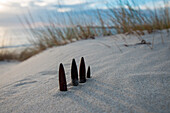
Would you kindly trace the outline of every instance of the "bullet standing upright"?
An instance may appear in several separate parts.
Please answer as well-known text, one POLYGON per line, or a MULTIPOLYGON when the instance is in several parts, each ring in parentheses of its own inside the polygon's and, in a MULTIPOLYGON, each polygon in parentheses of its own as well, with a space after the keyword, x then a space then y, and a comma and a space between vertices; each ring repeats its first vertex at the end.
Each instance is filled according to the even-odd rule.
POLYGON ((86 71, 84 58, 82 56, 79 69, 79 73, 80 81, 78 82, 82 83, 85 83, 86 81, 86 71))
POLYGON ((79 82, 78 81, 78 74, 77 67, 75 59, 73 59, 72 62, 71 71, 71 75, 72 85, 74 86, 78 86, 79 82))
POLYGON ((87 72, 87 78, 91 78, 91 74, 90 67, 89 65, 87 72))
POLYGON ((62 62, 59 67, 59 87, 60 91, 67 91, 67 84, 65 74, 64 68, 62 62))

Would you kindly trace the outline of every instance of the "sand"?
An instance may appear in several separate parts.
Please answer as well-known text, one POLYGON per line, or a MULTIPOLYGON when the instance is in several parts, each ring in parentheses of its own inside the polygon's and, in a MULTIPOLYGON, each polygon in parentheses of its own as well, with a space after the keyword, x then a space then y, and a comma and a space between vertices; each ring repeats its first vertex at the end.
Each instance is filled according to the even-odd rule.
POLYGON ((152 49, 146 45, 132 45, 140 41, 133 35, 118 35, 106 37, 99 37, 94 40, 90 39, 76 42, 63 46, 51 48, 23 62, 18 64, 0 75, 0 113, 55 113, 59 112, 72 113, 101 113, 106 112, 119 113, 123 112, 128 113, 170 113, 170 35, 164 31, 160 31, 163 33, 158 32, 141 36, 148 42, 152 42, 154 36, 154 48, 152 49), (92 77, 93 78, 87 79, 87 82, 76 87, 70 85, 70 81, 71 62, 74 57, 78 67, 82 56, 85 58, 86 68, 91 65, 92 77), (60 62, 64 64, 68 86, 68 92, 60 92, 58 89, 58 70, 60 62), (125 47, 123 44, 130 44, 133 46, 125 47), (122 36, 126 37, 125 41, 122 36), (163 37, 164 43, 161 42, 163 37))

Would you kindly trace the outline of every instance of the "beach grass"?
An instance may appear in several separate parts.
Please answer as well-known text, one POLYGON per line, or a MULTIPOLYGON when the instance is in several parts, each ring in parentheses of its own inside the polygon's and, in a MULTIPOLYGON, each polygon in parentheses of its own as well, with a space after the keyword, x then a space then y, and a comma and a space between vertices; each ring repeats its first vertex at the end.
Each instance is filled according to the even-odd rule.
POLYGON ((0 61, 8 59, 22 61, 27 59, 36 54, 40 53, 40 52, 52 47, 64 45, 76 41, 86 39, 93 39, 99 36, 109 36, 114 34, 110 31, 113 29, 118 33, 129 34, 135 34, 138 38, 146 33, 145 31, 151 33, 155 31, 166 29, 169 33, 170 23, 170 11, 165 1, 164 2, 164 7, 160 8, 149 9, 149 8, 145 9, 146 11, 143 10, 139 7, 134 7, 136 2, 132 0, 128 0, 125 2, 121 0, 118 0, 117 3, 120 8, 116 8, 111 4, 107 5, 109 10, 107 12, 103 12, 100 10, 96 10, 96 15, 95 20, 91 18, 90 20, 87 16, 89 17, 88 12, 81 15, 83 16, 78 16, 78 20, 73 19, 74 12, 70 12, 63 16, 63 21, 61 22, 57 19, 55 14, 50 15, 50 18, 47 25, 42 23, 37 29, 36 27, 36 23, 33 17, 30 12, 24 18, 20 20, 25 28, 29 28, 28 32, 33 37, 28 39, 33 46, 34 47, 27 48, 23 50, 19 53, 11 52, 4 50, 0 53, 0 61), (65 27, 59 27, 57 26, 64 26, 65 27), (106 17, 105 19, 105 15, 107 15, 106 17), (143 13, 146 12, 148 13, 143 13))
POLYGON ((156 30, 160 30, 167 29, 167 31, 170 27, 170 9, 168 6, 168 2, 167 4, 164 0, 164 6, 159 8, 156 8, 156 5, 154 9, 147 8, 142 10, 139 6, 135 5, 135 1, 131 0, 124 2, 121 0, 119 0, 118 5, 119 3, 120 7, 118 10, 113 9, 115 8, 110 8, 110 12, 112 12, 107 14, 109 15, 111 21, 115 27, 117 31, 117 33, 131 33, 133 34, 134 32, 138 34, 144 34, 143 31, 148 31, 146 32, 151 33, 156 30), (144 13, 144 11, 146 12, 148 13, 144 13), (121 7, 124 6, 126 7, 121 7), (137 7, 132 7, 135 6, 137 7))

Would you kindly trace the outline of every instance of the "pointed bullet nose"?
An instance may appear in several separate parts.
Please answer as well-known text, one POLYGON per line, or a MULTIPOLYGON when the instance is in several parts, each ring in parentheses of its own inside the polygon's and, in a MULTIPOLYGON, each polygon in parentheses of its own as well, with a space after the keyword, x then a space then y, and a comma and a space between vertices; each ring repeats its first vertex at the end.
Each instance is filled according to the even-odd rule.
POLYGON ((67 84, 65 74, 64 68, 62 62, 59 67, 59 87, 60 91, 67 91, 67 84))
POLYGON ((71 72, 71 76, 72 84, 73 86, 77 86, 79 84, 78 81, 78 74, 77 67, 75 59, 72 60, 71 72))
POLYGON ((72 61, 72 66, 75 66, 76 64, 76 62, 74 58, 72 61))
POLYGON ((86 81, 86 75, 85 62, 83 56, 81 59, 79 71, 80 83, 85 83, 86 81))
POLYGON ((87 78, 91 78, 91 74, 90 67, 89 65, 87 72, 87 78))

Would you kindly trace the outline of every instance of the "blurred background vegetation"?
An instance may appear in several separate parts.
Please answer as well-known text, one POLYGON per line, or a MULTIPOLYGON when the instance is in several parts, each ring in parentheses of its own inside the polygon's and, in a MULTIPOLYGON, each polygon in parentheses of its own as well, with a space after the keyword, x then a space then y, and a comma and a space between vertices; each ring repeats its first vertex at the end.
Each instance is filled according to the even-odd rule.
POLYGON ((170 17, 169 2, 164 1, 164 6, 161 8, 151 8, 143 9, 135 5, 135 1, 131 0, 123 1, 119 0, 115 3, 119 5, 119 8, 115 8, 113 4, 107 4, 107 10, 101 10, 97 9, 90 12, 86 11, 82 12, 81 15, 73 11, 61 14, 62 19, 58 19, 58 15, 54 13, 48 14, 48 24, 44 24, 43 18, 38 14, 36 18, 29 10, 27 15, 22 17, 18 17, 18 19, 25 29, 25 33, 30 35, 27 38, 27 39, 31 46, 25 47, 19 50, 12 50, 7 48, 3 48, 6 42, 1 42, 0 57, 0 61, 7 60, 14 60, 23 61, 29 58, 34 55, 39 53, 51 47, 64 45, 76 41, 86 39, 94 39, 98 37, 110 36, 116 34, 132 34, 138 37, 146 34, 144 33, 152 33, 159 30, 167 30, 169 33, 170 23, 170 17), (37 28, 37 23, 35 22, 38 17, 41 21, 37 28))

